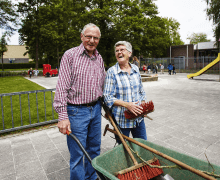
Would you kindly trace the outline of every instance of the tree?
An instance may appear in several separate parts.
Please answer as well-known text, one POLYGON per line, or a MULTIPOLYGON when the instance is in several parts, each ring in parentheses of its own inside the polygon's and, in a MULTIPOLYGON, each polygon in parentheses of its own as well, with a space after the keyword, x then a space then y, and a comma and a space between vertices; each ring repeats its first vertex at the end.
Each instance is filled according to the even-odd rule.
POLYGON ((7 0, 2 0, 4 1, 0 1, 0 26, 1 28, 6 30, 10 32, 12 32, 16 29, 11 25, 14 24, 16 25, 16 18, 17 16, 16 11, 11 1, 7 0))
POLYGON ((2 58, 2 71, 4 71, 3 65, 4 63, 3 58, 4 52, 7 52, 7 46, 6 48, 7 43, 5 38, 6 38, 7 33, 4 33, 1 38, 0 43, 0 54, 2 58))
POLYGON ((43 61, 48 60, 52 64, 58 63, 62 54, 69 48, 77 46, 81 43, 80 34, 84 25, 91 22, 97 25, 101 31, 101 38, 98 49, 104 60, 106 65, 111 65, 116 62, 114 51, 114 45, 117 41, 124 40, 131 42, 133 49, 133 55, 138 56, 142 54, 146 56, 153 57, 161 56, 166 54, 166 50, 172 43, 176 44, 181 43, 180 37, 178 31, 179 23, 172 19, 157 17, 157 8, 152 0, 131 0, 120 1, 108 0, 77 0, 73 1, 69 0, 25 0, 25 3, 19 3, 19 10, 24 16, 19 32, 28 47, 28 52, 33 59, 37 62, 37 53, 38 51, 39 61, 43 61))
POLYGON ((207 8, 206 12, 209 18, 209 20, 212 20, 215 27, 214 28, 214 35, 216 39, 216 44, 219 41, 220 37, 220 1, 218 0, 206 0, 207 4, 208 4, 208 8, 207 8))
POLYGON ((188 36, 187 39, 190 40, 190 44, 196 44, 200 42, 209 42, 212 40, 208 39, 207 38, 207 34, 203 33, 192 33, 192 35, 188 36))

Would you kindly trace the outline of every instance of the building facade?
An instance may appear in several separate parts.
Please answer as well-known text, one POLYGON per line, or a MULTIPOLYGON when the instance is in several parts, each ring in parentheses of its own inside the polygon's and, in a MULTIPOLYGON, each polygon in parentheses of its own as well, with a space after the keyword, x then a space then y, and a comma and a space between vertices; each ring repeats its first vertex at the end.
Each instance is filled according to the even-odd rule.
MULTIPOLYGON (((3 58, 3 62, 4 64, 13 63, 28 63, 29 61, 29 56, 27 53, 24 57, 24 53, 26 52, 26 48, 25 47, 27 46, 21 45, 7 45, 7 50, 8 48, 7 52, 4 53, 3 58)), ((2 56, 0 59, 0 63, 2 63, 2 56)))

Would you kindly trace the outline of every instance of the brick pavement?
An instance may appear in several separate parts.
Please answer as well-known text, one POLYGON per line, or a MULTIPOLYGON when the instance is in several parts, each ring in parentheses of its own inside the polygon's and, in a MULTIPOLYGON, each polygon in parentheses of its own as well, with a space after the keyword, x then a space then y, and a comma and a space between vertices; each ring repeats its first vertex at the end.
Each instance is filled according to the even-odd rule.
MULTIPOLYGON (((155 111, 148 115, 154 120, 145 119, 148 138, 149 141, 188 155, 201 159, 206 160, 205 156, 205 152, 210 162, 220 166, 220 125, 219 121, 220 113, 219 109, 220 105, 220 84, 218 75, 204 75, 197 77, 192 80, 187 79, 186 74, 169 75, 165 74, 159 74, 158 81, 150 82, 144 82, 144 87, 147 94, 147 100, 153 100, 155 107, 155 111)), ((27 179, 54 180, 69 180, 69 155, 66 143, 66 137, 58 132, 57 127, 46 130, 36 131, 24 134, 19 134, 15 136, 7 136, 0 139, 0 180, 23 180, 27 179)), ((108 132, 106 136, 102 138, 101 152, 103 153, 113 148, 115 144, 112 133, 108 132)), ((49 78, 39 77, 35 79, 33 77, 31 80, 47 88, 55 88, 57 78, 49 78)), ((103 130, 108 121, 102 118, 102 129, 103 130)))

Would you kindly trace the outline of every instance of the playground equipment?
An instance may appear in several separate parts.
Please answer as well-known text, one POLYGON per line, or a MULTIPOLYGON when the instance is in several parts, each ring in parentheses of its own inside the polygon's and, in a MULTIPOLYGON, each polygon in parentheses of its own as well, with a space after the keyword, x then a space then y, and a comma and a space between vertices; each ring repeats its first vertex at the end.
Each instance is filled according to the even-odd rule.
POLYGON ((193 77, 202 75, 204 73, 209 69, 214 66, 214 65, 220 61, 220 53, 219 53, 217 58, 202 69, 199 71, 193 74, 191 74, 187 75, 187 78, 190 79, 190 78, 193 79, 193 77))
POLYGON ((58 75, 58 71, 56 67, 56 69, 51 69, 51 65, 49 64, 43 64, 43 76, 48 76, 46 77, 52 76, 53 77, 58 75))

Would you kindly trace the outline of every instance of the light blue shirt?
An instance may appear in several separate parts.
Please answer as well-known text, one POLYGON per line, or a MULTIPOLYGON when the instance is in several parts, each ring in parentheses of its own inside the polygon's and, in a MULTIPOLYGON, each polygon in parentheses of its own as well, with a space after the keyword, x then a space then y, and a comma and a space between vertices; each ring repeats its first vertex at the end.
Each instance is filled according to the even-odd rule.
POLYGON ((139 106, 141 103, 141 101, 146 101, 146 94, 143 87, 141 77, 139 70, 137 66, 129 63, 131 67, 131 70, 130 75, 126 72, 120 69, 120 67, 118 63, 115 64, 115 65, 108 69, 106 79, 105 77, 104 92, 103 92, 105 103, 106 103, 108 107, 112 109, 112 112, 117 122, 121 128, 135 128, 137 123, 139 123, 144 119, 143 117, 139 117, 135 119, 130 120, 125 118, 124 113, 125 110, 128 110, 124 107, 120 106, 113 106, 114 102, 117 100, 121 100, 127 102, 135 102, 139 101, 139 106))

